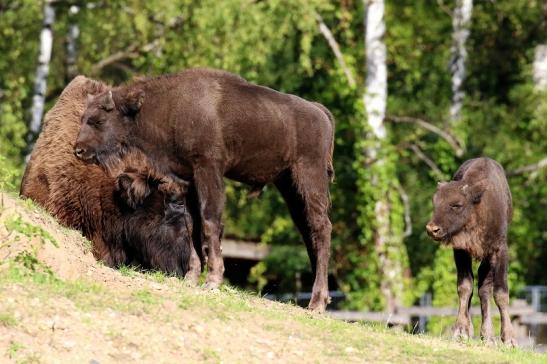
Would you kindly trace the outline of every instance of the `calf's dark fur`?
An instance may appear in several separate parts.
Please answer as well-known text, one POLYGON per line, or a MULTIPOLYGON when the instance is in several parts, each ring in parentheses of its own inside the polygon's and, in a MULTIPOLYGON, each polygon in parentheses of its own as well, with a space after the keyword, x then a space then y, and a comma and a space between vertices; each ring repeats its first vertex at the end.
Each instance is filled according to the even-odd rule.
POLYGON ((492 327, 489 304, 492 294, 501 314, 501 338, 504 343, 515 346, 516 342, 508 311, 509 300, 507 279, 508 259, 507 232, 512 216, 512 198, 504 171, 500 164, 490 158, 479 158, 466 161, 458 170, 450 182, 440 183, 433 197, 433 215, 426 227, 427 232, 433 239, 444 242, 454 248, 454 257, 457 269, 457 288, 459 299, 459 310, 454 335, 460 337, 472 337, 473 329, 469 312, 473 290, 472 257, 482 261, 478 270, 478 284, 482 318, 480 334, 484 340, 492 340, 492 327))

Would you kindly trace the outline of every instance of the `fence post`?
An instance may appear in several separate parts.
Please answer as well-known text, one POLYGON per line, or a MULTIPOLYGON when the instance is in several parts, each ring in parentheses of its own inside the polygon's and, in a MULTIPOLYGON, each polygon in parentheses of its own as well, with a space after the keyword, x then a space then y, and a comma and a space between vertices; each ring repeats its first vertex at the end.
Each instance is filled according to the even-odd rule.
MULTIPOLYGON (((420 298, 420 299, 419 303, 420 307, 431 307, 432 303, 432 297, 431 293, 424 293, 420 298)), ((419 316, 418 327, 418 333, 422 334, 425 333, 427 325, 428 320, 428 316, 419 316)))

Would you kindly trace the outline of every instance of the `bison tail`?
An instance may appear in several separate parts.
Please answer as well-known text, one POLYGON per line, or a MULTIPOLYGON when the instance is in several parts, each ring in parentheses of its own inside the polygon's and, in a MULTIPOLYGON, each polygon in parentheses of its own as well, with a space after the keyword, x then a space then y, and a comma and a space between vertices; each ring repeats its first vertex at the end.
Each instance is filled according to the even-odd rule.
POLYGON ((334 117, 328 108, 321 104, 316 102, 312 103, 319 108, 327 117, 330 122, 332 131, 330 149, 328 154, 327 167, 327 174, 331 182, 333 182, 335 177, 335 172, 333 164, 333 159, 334 143, 335 121, 334 117))

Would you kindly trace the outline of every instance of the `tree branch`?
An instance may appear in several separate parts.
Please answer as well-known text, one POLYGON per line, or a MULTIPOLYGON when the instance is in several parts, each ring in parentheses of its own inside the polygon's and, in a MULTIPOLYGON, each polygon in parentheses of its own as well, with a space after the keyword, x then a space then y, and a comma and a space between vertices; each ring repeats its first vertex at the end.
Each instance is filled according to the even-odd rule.
POLYGON ((506 172, 506 175, 510 177, 524 174, 536 172, 546 167, 547 165, 547 157, 545 157, 537 162, 532 164, 516 168, 517 169, 511 170, 506 172))
POLYGON ((351 71, 347 65, 340 50, 339 46, 332 33, 325 23, 320 15, 316 13, 316 18, 319 24, 319 29, 329 45, 340 65, 348 81, 349 85, 353 88, 356 86, 356 82, 351 71))
POLYGON ((139 56, 139 54, 148 52, 152 50, 158 46, 159 42, 159 37, 151 42, 141 46, 137 43, 131 44, 127 49, 123 51, 119 51, 103 59, 94 65, 91 70, 91 74, 97 74, 104 68, 108 66, 118 62, 122 60, 135 58, 139 56))
POLYGON ((403 203, 404 208, 404 212, 405 230, 403 234, 403 238, 409 237, 412 233, 412 225, 410 208, 410 204, 408 195, 402 186, 399 181, 396 185, 396 187, 403 203))
POLYGON ((464 154, 464 150, 461 145, 456 139, 456 138, 447 132, 439 128, 431 123, 424 120, 416 117, 404 116, 386 115, 386 120, 394 122, 403 123, 413 123, 418 125, 425 129, 438 135, 447 141, 448 143, 453 149, 456 155, 456 156, 460 157, 464 154))
POLYGON ((444 174, 439 168, 433 160, 432 160, 426 155, 423 152, 416 144, 411 144, 407 147, 410 149, 415 153, 418 158, 428 165, 433 172, 439 179, 443 179, 445 177, 444 174))
POLYGON ((105 58, 100 61, 92 66, 91 73, 95 75, 99 73, 102 69, 108 66, 123 60, 128 59, 136 58, 143 53, 149 52, 155 49, 159 46, 160 40, 165 34, 168 30, 173 29, 182 23, 183 19, 180 17, 174 20, 173 22, 159 32, 153 40, 147 44, 141 45, 137 42, 130 44, 125 50, 116 52, 105 58))

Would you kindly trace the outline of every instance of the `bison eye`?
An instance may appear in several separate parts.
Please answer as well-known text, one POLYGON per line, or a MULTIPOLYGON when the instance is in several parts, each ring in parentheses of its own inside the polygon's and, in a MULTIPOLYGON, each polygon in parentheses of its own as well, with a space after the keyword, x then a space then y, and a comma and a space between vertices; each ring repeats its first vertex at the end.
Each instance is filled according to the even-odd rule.
POLYGON ((455 210, 458 210, 462 208, 462 204, 456 203, 452 204, 451 203, 450 207, 455 210))
POLYGON ((98 126, 102 125, 104 121, 101 119, 89 119, 88 123, 89 125, 97 127, 98 126))

